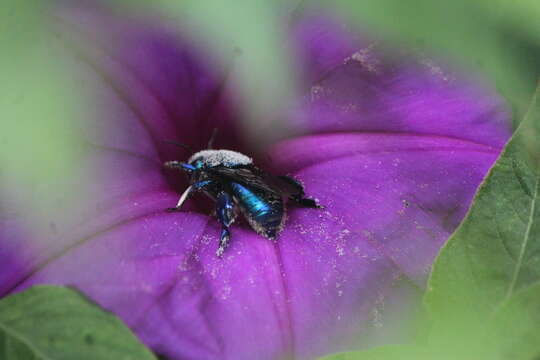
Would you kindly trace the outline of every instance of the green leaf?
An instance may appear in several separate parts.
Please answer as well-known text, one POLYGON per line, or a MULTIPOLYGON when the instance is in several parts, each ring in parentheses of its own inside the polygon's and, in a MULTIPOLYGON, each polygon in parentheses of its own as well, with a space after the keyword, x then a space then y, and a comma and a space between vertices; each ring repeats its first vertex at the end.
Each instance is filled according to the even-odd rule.
POLYGON ((426 349, 420 347, 407 345, 392 345, 388 346, 384 346, 364 351, 340 353, 323 357, 319 360, 424 360, 430 360, 434 359, 426 349))
POLYGON ((540 110, 537 90, 525 118, 482 184, 475 198, 473 205, 465 219, 441 251, 434 265, 425 298, 425 303, 433 320, 431 339, 450 345, 463 339, 470 339, 472 347, 477 344, 479 353, 485 350, 476 341, 485 328, 486 323, 496 309, 518 291, 527 287, 540 280, 540 189, 538 156, 540 152, 539 138, 540 110))
POLYGON ((490 330, 487 335, 488 342, 488 346, 494 350, 495 356, 490 360, 504 360, 508 359, 517 360, 529 360, 538 359, 540 355, 540 283, 537 284, 517 293, 501 306, 495 313, 489 324, 490 330))
POLYGON ((35 286, 23 292, 11 295, 0 300, 0 359, 55 360, 63 359, 68 360, 111 360, 156 360, 153 354, 141 344, 126 326, 114 315, 104 311, 73 289, 55 286, 35 286))

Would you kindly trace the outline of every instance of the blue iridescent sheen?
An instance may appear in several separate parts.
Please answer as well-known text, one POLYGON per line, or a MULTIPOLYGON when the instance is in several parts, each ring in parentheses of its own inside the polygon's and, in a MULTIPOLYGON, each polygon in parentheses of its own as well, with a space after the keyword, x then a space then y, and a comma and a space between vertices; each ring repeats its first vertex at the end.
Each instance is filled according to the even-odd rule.
POLYGON ((235 182, 231 182, 231 187, 235 196, 240 199, 242 204, 244 205, 251 215, 255 218, 261 217, 267 214, 271 211, 271 206, 267 202, 262 196, 258 195, 251 190, 244 186, 235 182))
POLYGON ((204 180, 197 182, 191 185, 193 186, 193 190, 196 191, 204 188, 213 183, 212 180, 204 180))
POLYGON ((283 204, 280 197, 277 197, 269 193, 259 192, 253 190, 241 184, 235 182, 231 182, 230 186, 234 197, 238 199, 239 205, 248 221, 255 228, 260 227, 257 231, 269 238, 274 239, 281 228, 284 213, 283 204))
POLYGON ((231 197, 225 192, 219 192, 216 202, 216 214, 220 223, 227 227, 231 225, 234 219, 233 201, 231 197))
POLYGON ((195 171, 196 169, 197 168, 192 165, 184 163, 181 163, 181 167, 186 170, 189 171, 195 171))

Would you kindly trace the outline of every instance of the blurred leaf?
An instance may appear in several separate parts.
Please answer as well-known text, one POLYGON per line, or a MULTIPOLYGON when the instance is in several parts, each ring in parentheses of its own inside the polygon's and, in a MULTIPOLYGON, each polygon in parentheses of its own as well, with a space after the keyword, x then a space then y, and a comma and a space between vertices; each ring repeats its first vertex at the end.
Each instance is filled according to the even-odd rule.
MULTIPOLYGON (((435 262, 424 301, 433 320, 431 340, 448 347, 457 341, 470 340, 473 347, 486 322, 500 305, 511 298, 516 292, 540 280, 540 177, 539 167, 540 143, 540 107, 537 90, 526 117, 479 189, 471 209, 463 222, 444 247, 435 262)), ((478 348, 479 353, 485 349, 478 348)))
POLYGON ((483 0, 483 6, 487 7, 496 5, 500 7, 500 12, 506 14, 508 20, 512 22, 512 25, 523 30, 528 32, 540 40, 540 25, 537 20, 540 16, 540 4, 535 0, 522 0, 517 2, 506 0, 497 0, 496 2, 489 0, 483 0))
POLYGON ((531 360, 540 358, 540 283, 536 283, 535 285, 528 288, 515 294, 496 311, 490 322, 490 330, 487 335, 488 343, 494 350, 494 354, 498 354, 491 359, 494 360, 504 360, 508 359, 517 360, 531 360))
POLYGON ((449 57, 486 75, 523 115, 526 108, 528 96, 534 90, 536 78, 540 72, 540 34, 538 23, 540 4, 536 1, 513 2, 506 0, 487 0, 473 1, 465 0, 443 1, 421 0, 410 1, 390 0, 371 1, 361 0, 338 0, 330 6, 336 6, 359 24, 385 37, 393 39, 421 51, 426 47, 430 53, 434 50, 440 51, 445 58, 449 57))
POLYGON ((420 347, 405 345, 391 345, 376 348, 364 351, 341 353, 323 357, 319 360, 410 360, 430 360, 434 359, 427 350, 420 347))
MULTIPOLYGON (((68 188, 57 183, 80 183, 76 169, 80 163, 79 139, 77 132, 82 94, 81 84, 75 84, 70 68, 65 60, 62 47, 55 38, 48 24, 48 2, 34 0, 24 1, 7 0, 3 2, 0 14, 0 47, 2 51, 0 58, 0 76, 2 83, 0 90, 0 182, 4 199, 8 196, 18 204, 27 204, 27 210, 41 208, 42 212, 56 208, 52 204, 59 197, 65 198, 68 188)), ((79 190, 77 200, 80 204, 82 195, 79 190)), ((14 206, 5 206, 13 210, 14 206)))
POLYGON ((3 7, 7 7, 7 11, 0 12, 0 45, 3 53, 0 59, 0 71, 2 82, 0 89, 1 146, 0 161, 18 172, 27 176, 48 178, 65 176, 66 165, 74 162, 75 153, 71 147, 76 140, 72 137, 73 124, 77 118, 76 98, 73 94, 72 89, 65 86, 70 74, 58 54, 58 45, 46 23, 46 10, 41 3, 34 0, 21 2, 9 0, 3 7))
POLYGON ((143 346, 131 332, 116 316, 104 311, 73 289, 55 286, 37 286, 22 292, 0 299, 0 354, 3 359, 54 360, 60 359, 95 360, 125 359, 150 360, 155 358, 152 353, 143 346))

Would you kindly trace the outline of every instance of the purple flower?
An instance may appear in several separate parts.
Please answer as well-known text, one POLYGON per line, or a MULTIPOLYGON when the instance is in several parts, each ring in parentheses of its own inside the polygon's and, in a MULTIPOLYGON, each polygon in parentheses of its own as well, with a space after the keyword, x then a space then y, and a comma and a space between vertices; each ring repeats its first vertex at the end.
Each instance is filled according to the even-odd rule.
POLYGON ((3 215, 0 288, 3 294, 40 283, 74 285, 107 309, 119 315, 153 350, 172 359, 277 359, 289 356, 307 358, 403 337, 402 325, 418 305, 427 275, 437 251, 463 218, 475 191, 509 135, 509 112, 499 97, 476 82, 436 64, 434 60, 413 58, 400 52, 387 53, 329 17, 305 14, 290 27, 293 55, 303 64, 301 78, 303 94, 293 109, 283 109, 282 115, 304 135, 274 144, 260 164, 275 173, 293 175, 304 183, 308 196, 319 199, 325 210, 289 207, 287 225, 276 242, 265 239, 241 223, 232 227, 232 242, 222 259, 215 257, 220 225, 209 214, 211 204, 200 196, 187 202, 184 213, 168 214, 163 209, 173 206, 187 184, 184 177, 161 169, 164 160, 184 160, 189 155, 161 141, 172 138, 203 149, 213 127, 220 127, 216 146, 253 154, 238 122, 239 113, 233 91, 220 94, 222 74, 190 37, 183 38, 171 29, 104 13, 81 11, 63 24, 89 43, 73 58, 85 79, 84 87, 94 89, 98 111, 87 130, 88 159, 100 175, 92 204, 80 209, 79 222, 74 228, 53 222, 39 236, 56 240, 40 247, 33 242, 20 217, 3 215))

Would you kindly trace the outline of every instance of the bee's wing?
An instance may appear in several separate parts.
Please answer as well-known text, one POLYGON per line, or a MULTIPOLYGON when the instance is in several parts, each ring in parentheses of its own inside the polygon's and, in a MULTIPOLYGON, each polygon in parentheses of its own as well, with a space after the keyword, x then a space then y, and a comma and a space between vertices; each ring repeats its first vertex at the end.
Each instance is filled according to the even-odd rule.
POLYGON ((226 178, 232 181, 240 183, 257 190, 265 192, 269 192, 280 196, 284 196, 288 197, 292 194, 298 193, 298 188, 293 184, 279 177, 265 172, 253 166, 248 167, 238 167, 236 168, 220 167, 211 168, 211 172, 217 176, 226 178))

